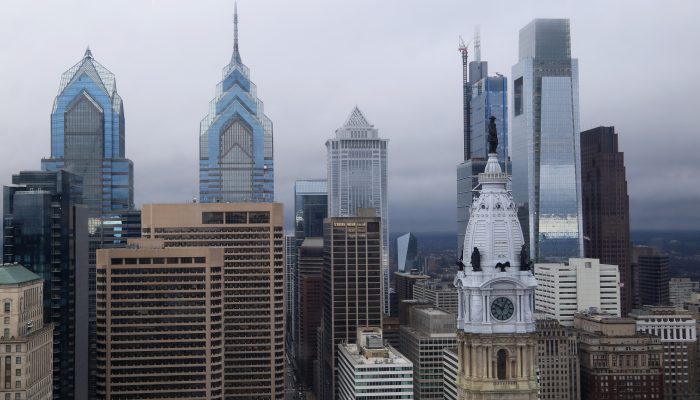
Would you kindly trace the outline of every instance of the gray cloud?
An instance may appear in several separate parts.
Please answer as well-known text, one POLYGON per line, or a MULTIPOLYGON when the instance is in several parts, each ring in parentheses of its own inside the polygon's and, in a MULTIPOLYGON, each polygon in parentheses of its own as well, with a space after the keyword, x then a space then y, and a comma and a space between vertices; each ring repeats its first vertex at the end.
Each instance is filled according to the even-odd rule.
MULTIPOLYGON (((518 30, 534 17, 564 17, 571 18, 573 54, 580 62, 581 128, 615 124, 626 156, 633 228, 698 228, 700 223, 698 178, 700 138, 696 131, 698 80, 693 78, 699 60, 694 41, 700 34, 700 27, 693 21, 700 7, 696 2, 607 1, 512 1, 495 8, 462 1, 301 1, 239 1, 241 52, 275 128, 276 197, 291 210, 294 179, 325 176, 325 142, 343 122, 353 106, 358 104, 383 137, 390 138, 390 214, 392 230, 454 230, 455 168, 461 156, 461 65, 456 47, 459 34, 469 38, 476 23, 482 26, 482 58, 490 62, 490 71, 508 74, 517 57, 518 30), (671 137, 683 145, 671 146, 671 137)), ((60 2, 27 1, 3 4, 0 14, 0 48, 4 57, 0 66, 0 185, 9 183, 11 174, 23 169, 39 169, 39 159, 49 155, 49 115, 62 73, 79 60, 88 43, 96 59, 116 74, 118 90, 126 103, 127 156, 135 162, 137 203, 189 201, 197 189, 198 129, 232 49, 231 1, 116 1, 108 3, 73 0, 60 2)))

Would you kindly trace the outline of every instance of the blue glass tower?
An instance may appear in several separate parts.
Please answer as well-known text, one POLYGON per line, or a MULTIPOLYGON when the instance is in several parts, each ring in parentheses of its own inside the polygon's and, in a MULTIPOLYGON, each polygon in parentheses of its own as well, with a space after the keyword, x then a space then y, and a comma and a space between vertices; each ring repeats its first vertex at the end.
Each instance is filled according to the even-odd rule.
POLYGON ((200 202, 270 202, 274 200, 273 157, 273 135, 272 122, 264 113, 262 101, 257 98, 255 85, 249 80, 249 69, 242 63, 238 45, 237 12, 234 12, 234 40, 233 53, 230 63, 223 69, 223 79, 217 86, 217 95, 210 103, 210 113, 200 122, 200 202))

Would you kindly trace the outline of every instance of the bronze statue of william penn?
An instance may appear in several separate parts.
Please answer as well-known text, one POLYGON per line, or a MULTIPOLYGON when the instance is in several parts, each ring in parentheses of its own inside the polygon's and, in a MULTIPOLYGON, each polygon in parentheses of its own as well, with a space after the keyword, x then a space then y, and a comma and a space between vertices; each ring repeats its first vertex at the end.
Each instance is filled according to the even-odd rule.
POLYGON ((498 139, 497 128, 495 123, 496 117, 492 116, 490 117, 489 130, 488 140, 489 146, 489 154, 493 153, 497 153, 498 139))

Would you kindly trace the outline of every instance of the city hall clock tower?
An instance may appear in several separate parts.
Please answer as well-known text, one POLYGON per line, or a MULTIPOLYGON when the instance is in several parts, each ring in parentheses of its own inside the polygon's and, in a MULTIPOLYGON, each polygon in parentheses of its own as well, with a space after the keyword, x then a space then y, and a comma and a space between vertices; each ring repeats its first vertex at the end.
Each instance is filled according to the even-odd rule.
POLYGON ((507 190, 508 175, 502 172, 496 154, 490 153, 484 173, 479 174, 480 194, 473 202, 466 232, 460 269, 454 281, 459 295, 459 307, 457 324, 459 369, 457 381, 459 400, 536 400, 538 396, 536 373, 536 347, 534 309, 534 294, 537 283, 530 269, 529 259, 525 250, 523 236, 512 194, 507 190))

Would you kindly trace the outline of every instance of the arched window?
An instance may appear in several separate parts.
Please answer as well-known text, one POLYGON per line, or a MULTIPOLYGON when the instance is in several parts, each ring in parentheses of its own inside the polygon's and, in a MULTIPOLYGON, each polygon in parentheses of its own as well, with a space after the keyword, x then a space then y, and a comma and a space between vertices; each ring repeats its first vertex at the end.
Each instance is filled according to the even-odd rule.
POLYGON ((497 378, 500 380, 506 380, 507 358, 508 355, 506 349, 500 349, 497 353, 497 378))

